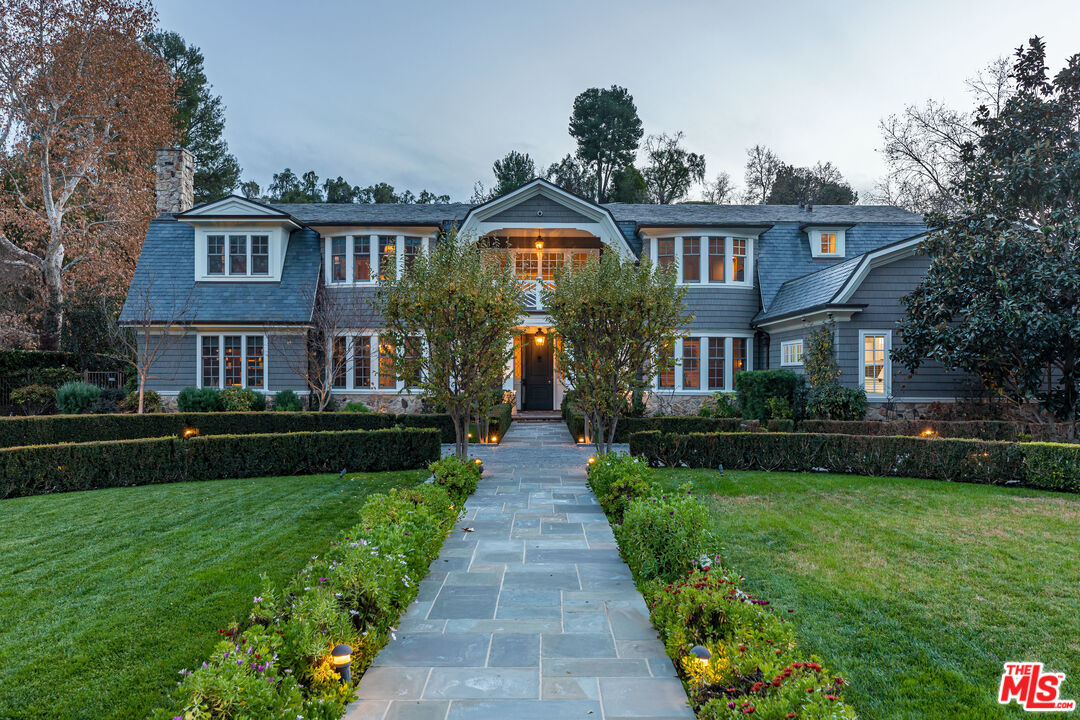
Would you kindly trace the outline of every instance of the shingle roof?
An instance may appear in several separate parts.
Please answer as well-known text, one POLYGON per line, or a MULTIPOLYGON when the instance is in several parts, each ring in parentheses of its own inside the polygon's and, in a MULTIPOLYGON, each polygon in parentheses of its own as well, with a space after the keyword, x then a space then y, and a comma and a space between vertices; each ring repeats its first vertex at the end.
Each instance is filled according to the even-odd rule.
POLYGON ((864 254, 787 281, 781 285, 768 309, 756 316, 755 323, 779 317, 802 310, 821 306, 831 302, 838 291, 852 276, 864 258, 864 254))
POLYGON ((609 209, 617 221, 631 220, 643 225, 740 225, 753 224, 766 225, 783 222, 793 222, 804 224, 836 225, 862 223, 900 223, 907 224, 922 223, 922 217, 893 206, 855 205, 830 205, 816 206, 811 210, 795 205, 721 205, 699 204, 661 205, 611 203, 604 206, 609 209))
POLYGON ((303 225, 435 225, 462 219, 473 205, 464 203, 438 204, 404 204, 390 203, 368 204, 292 203, 274 203, 269 206, 289 214, 303 225))
POLYGON ((184 318, 186 322, 206 323, 215 322, 270 323, 309 322, 311 315, 313 294, 319 273, 320 253, 317 234, 311 230, 296 230, 290 235, 281 282, 194 282, 194 229, 169 217, 161 217, 151 222, 120 318, 121 323, 141 321, 139 303, 148 287, 152 296, 151 307, 155 321, 165 322, 185 306, 190 295, 189 311, 184 318))

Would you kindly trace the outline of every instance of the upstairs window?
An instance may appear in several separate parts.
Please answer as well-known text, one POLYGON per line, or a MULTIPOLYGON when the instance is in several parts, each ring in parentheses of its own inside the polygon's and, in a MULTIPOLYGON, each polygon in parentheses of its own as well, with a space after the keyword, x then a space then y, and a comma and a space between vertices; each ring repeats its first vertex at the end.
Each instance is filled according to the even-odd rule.
POLYGON ((343 237, 334 237, 332 241, 331 266, 331 281, 335 283, 342 283, 346 281, 346 246, 347 238, 343 237))
POLYGON ((392 275, 396 277, 397 271, 397 248, 395 236, 379 236, 379 275, 380 279, 387 279, 392 275))
POLYGON ((205 236, 206 248, 206 261, 204 275, 208 277, 268 277, 271 273, 271 234, 245 234, 209 234, 205 236))
POLYGON ((659 267, 667 267, 675 263, 676 258, 675 253, 675 238, 661 238, 657 240, 657 263, 659 267))
POLYGON ((745 282, 746 248, 746 240, 743 238, 732 238, 732 281, 737 282, 745 282))
POLYGON ((354 257, 353 278, 354 282, 367 282, 371 280, 371 243, 369 237, 358 237, 354 237, 354 257))
POLYGON ((411 267, 416 257, 420 254, 422 246, 422 238, 418 237, 404 237, 404 267, 407 271, 411 267))
POLYGON ((224 275, 225 271, 225 235, 209 235, 207 238, 207 275, 224 275))
POLYGON ((247 274, 247 235, 229 235, 229 275, 243 275, 247 274))
POLYGON ((820 252, 823 254, 827 254, 831 255, 836 254, 837 249, 836 244, 836 232, 822 232, 820 236, 820 252))
POLYGON ((252 275, 269 275, 269 236, 265 235, 253 235, 251 238, 251 271, 252 275))
POLYGON ((817 258, 833 258, 845 256, 845 244, 846 228, 820 228, 806 228, 812 257, 817 258))
POLYGON ((700 242, 702 240, 698 237, 683 237, 682 279, 684 283, 696 283, 700 281, 700 242))
POLYGON ((724 274, 725 250, 725 238, 721 237, 709 237, 709 282, 716 283, 723 283, 725 279, 724 274))

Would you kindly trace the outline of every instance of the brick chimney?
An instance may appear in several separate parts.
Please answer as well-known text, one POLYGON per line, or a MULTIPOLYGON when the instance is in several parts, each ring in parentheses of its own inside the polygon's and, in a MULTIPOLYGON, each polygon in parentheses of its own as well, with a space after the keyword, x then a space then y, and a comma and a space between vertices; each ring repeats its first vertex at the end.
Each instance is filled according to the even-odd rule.
POLYGON ((156 190, 156 209, 159 214, 180 213, 192 208, 194 201, 194 156, 189 150, 177 147, 168 147, 156 149, 156 169, 157 173, 156 190))

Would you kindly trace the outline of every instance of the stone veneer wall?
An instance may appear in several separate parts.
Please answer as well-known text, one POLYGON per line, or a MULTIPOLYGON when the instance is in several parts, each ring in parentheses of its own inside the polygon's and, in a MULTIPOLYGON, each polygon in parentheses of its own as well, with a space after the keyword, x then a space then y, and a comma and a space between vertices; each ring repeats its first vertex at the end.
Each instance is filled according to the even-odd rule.
POLYGON ((191 209, 194 203, 194 155, 185 148, 170 147, 156 149, 156 209, 159 214, 178 213, 191 209))

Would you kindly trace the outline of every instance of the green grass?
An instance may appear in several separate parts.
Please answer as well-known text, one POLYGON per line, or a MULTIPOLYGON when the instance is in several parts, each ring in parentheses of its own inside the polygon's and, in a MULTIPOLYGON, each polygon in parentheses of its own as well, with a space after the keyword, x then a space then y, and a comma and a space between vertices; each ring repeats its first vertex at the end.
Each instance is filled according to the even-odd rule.
POLYGON ((342 530, 354 524, 358 509, 369 494, 419 482, 425 473, 414 471, 349 476, 340 480, 336 475, 213 481, 98 490, 0 501, 0 718, 125 719, 145 717, 177 683, 179 669, 200 664, 220 637, 215 630, 246 615, 264 572, 279 582, 294 575, 311 555, 322 553, 342 530))
POLYGON ((746 577, 746 589, 769 599, 797 623, 799 641, 852 683, 845 695, 863 719, 995 718, 1024 716, 1015 704, 1006 709, 996 703, 996 695, 1004 661, 1041 660, 1047 671, 1066 672, 1062 698, 1080 700, 1080 497, 1075 495, 923 480, 791 473, 729 472, 722 476, 709 470, 663 470, 656 473, 666 489, 689 482, 710 507, 729 564, 746 577))

